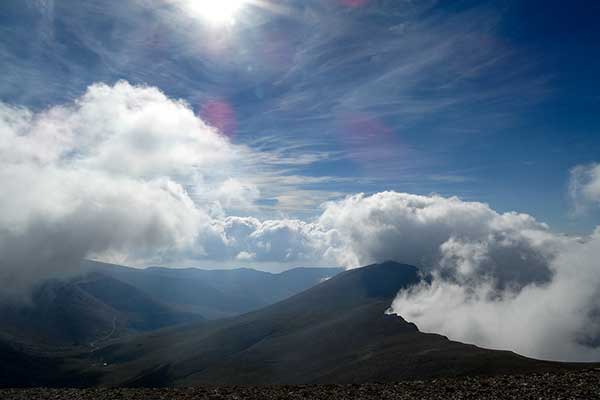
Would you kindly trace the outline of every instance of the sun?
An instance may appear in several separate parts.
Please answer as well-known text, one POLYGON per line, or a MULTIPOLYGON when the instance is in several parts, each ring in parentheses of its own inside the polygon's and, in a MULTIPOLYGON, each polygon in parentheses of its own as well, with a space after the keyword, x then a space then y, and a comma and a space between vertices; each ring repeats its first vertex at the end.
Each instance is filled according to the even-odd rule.
POLYGON ((188 0, 191 11, 198 15, 211 24, 217 26, 235 22, 235 16, 240 9, 249 1, 247 0, 188 0))

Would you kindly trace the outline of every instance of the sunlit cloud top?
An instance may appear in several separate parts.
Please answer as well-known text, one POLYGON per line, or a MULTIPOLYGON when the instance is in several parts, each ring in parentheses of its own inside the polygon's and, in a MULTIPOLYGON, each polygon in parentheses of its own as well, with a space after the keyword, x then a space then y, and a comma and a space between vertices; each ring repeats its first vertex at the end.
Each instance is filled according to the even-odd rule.
POLYGON ((438 193, 487 202, 500 209, 517 209, 525 202, 527 210, 570 231, 592 230, 594 224, 587 218, 564 216, 572 201, 565 193, 570 169, 596 162, 600 147, 597 117, 599 60, 588 56, 598 45, 593 8, 572 5, 567 13, 560 2, 550 1, 542 10, 522 2, 466 2, 354 0, 221 0, 134 0, 117 6, 102 3, 41 0, 1 3, 0 14, 3 30, 0 47, 4 78, 0 83, 0 101, 38 111, 79 98, 94 82, 113 84, 119 80, 158 88, 171 98, 184 100, 198 117, 236 143, 259 151, 251 156, 269 163, 254 179, 265 184, 255 205, 262 213, 314 216, 320 202, 360 191, 373 192, 389 189, 425 194, 438 193))

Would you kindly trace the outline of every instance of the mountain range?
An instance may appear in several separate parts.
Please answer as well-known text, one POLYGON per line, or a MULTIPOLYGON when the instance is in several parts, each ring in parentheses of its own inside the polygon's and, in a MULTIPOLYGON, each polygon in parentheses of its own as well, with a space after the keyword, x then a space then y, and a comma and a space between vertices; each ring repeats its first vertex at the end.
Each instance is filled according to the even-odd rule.
POLYGON ((179 269, 152 267, 144 269, 129 268, 115 265, 87 261, 81 266, 84 273, 99 273, 130 285, 162 303, 182 312, 198 314, 207 319, 230 317, 261 308, 284 299, 309 288, 341 272, 343 268, 295 268, 279 273, 272 273, 246 268, 223 270, 209 270, 193 268, 179 269))
POLYGON ((104 340, 199 320, 233 316, 266 306, 302 291, 340 272, 340 268, 298 268, 276 274, 249 269, 217 270, 152 268, 138 269, 89 261, 85 261, 81 267, 81 275, 71 279, 47 281, 37 287, 28 302, 9 302, 0 304, 0 334, 27 344, 59 346, 89 345, 94 347, 104 340))
MULTIPOLYGON (((441 335, 420 332, 418 327, 398 316, 385 313, 398 291, 420 282, 422 278, 416 267, 392 262, 386 262, 340 273, 288 298, 244 314, 213 320, 202 318, 156 330, 100 340, 94 347, 53 348, 36 346, 21 348, 0 345, 0 351, 11 356, 20 369, 12 373, 5 363, 0 363, 0 385, 33 385, 118 386, 139 387, 244 384, 352 383, 464 375, 486 375, 554 370, 578 367, 574 365, 533 360, 511 352, 485 349, 452 341, 441 335), (17 375, 29 364, 53 366, 50 374, 35 369, 31 374, 17 375)), ((169 276, 172 272, 159 269, 154 271, 159 275, 169 276)), ((116 268, 117 273, 139 273, 116 268)), ((192 276, 203 273, 188 271, 192 276)), ((172 298, 163 293, 161 299, 172 298)))

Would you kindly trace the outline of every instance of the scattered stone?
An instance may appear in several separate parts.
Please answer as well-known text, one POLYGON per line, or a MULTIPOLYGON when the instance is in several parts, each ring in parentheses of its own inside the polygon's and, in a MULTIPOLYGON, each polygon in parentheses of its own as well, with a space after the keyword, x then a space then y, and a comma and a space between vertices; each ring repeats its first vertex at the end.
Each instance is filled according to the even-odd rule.
POLYGON ((600 371, 595 369, 558 373, 487 377, 440 378, 428 381, 408 381, 393 383, 375 383, 344 385, 246 386, 146 389, 109 388, 65 389, 0 389, 0 399, 5 400, 186 400, 267 400, 274 399, 357 400, 410 400, 415 399, 434 400, 483 399, 502 399, 587 400, 600 399, 600 371))

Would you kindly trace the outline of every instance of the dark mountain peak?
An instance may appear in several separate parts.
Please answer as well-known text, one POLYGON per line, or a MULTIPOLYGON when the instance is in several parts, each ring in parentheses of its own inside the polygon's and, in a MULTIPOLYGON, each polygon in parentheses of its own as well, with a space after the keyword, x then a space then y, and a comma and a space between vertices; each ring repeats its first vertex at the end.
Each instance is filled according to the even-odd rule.
POLYGON ((399 262, 398 262, 394 260, 386 260, 381 262, 368 265, 365 267, 377 267, 381 268, 390 267, 400 267, 407 268, 416 269, 418 268, 412 265, 399 262))
POLYGON ((103 370, 103 384, 157 386, 165 385, 188 386, 203 384, 265 384, 337 382, 395 381, 399 379, 477 373, 502 373, 538 368, 537 362, 506 352, 493 351, 453 342, 440 335, 421 333, 416 326, 395 315, 386 315, 385 311, 398 291, 421 281, 417 267, 393 262, 385 262, 347 271, 295 296, 260 310, 226 320, 208 321, 188 326, 184 329, 161 331, 129 341, 115 342, 97 352, 112 368, 103 370))
POLYGON ((399 290, 409 287, 420 282, 419 270, 413 266, 391 262, 387 262, 349 270, 338 274, 327 280, 305 291, 263 310, 271 312, 283 318, 294 318, 302 320, 301 316, 305 316, 310 320, 334 316, 340 313, 349 312, 355 308, 368 305, 375 307, 377 313, 383 314, 395 297, 399 290))
POLYGON ((349 270, 342 273, 314 288, 313 290, 323 290, 329 292, 348 293, 360 294, 361 297, 386 299, 393 299, 399 290, 406 288, 420 282, 421 278, 418 268, 407 264, 403 264, 392 261, 387 261, 382 263, 374 264, 359 268, 349 270))
POLYGON ((379 297, 386 298, 395 297, 398 291, 418 283, 422 280, 418 268, 414 266, 393 261, 386 261, 382 263, 370 265, 358 270, 362 276, 363 284, 368 292, 369 297, 379 297))

